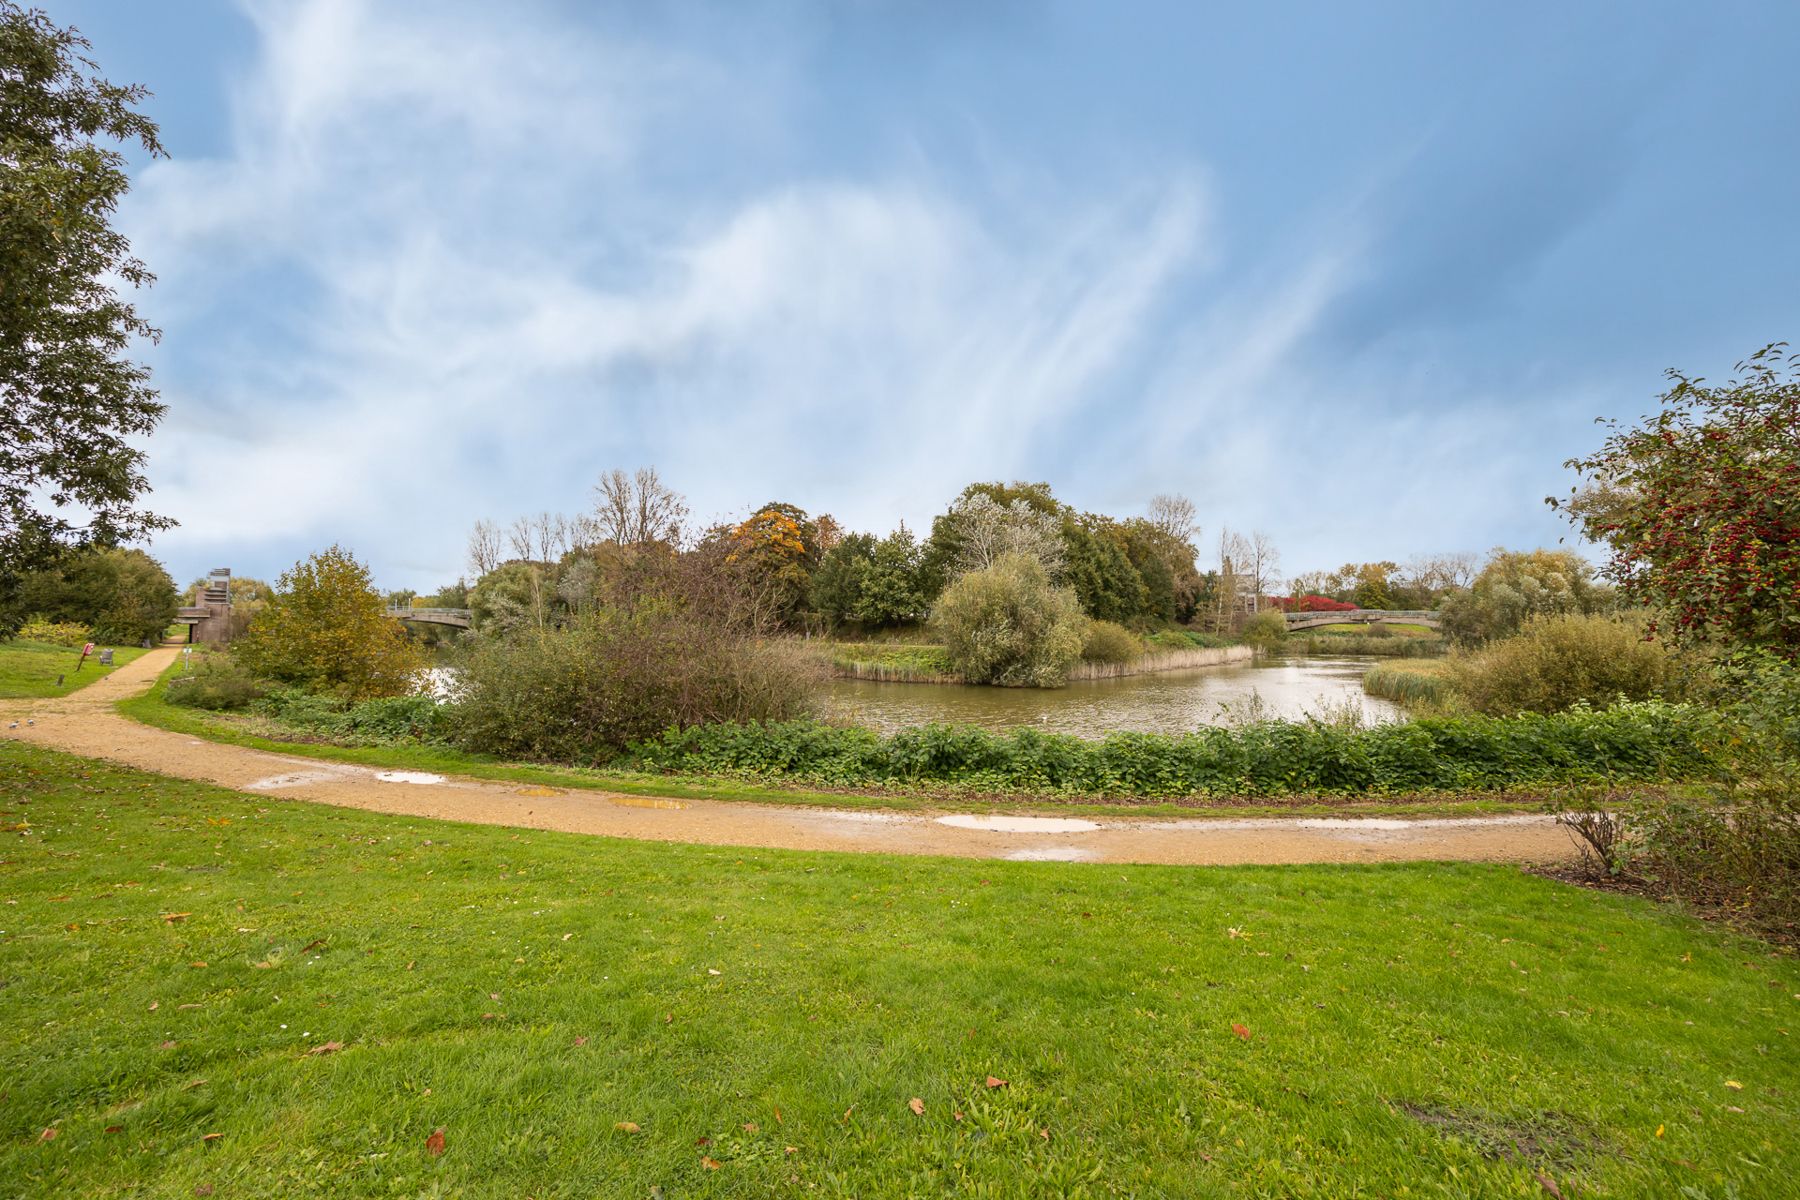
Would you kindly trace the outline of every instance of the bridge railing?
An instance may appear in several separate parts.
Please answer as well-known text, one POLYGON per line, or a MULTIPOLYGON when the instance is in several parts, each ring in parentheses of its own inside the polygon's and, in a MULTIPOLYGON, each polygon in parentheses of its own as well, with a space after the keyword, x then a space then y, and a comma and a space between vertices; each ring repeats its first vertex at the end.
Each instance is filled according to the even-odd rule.
POLYGON ((1293 612, 1283 614, 1290 623, 1319 621, 1327 619, 1349 623, 1365 623, 1377 621, 1411 622, 1424 621, 1436 621, 1439 614, 1431 610, 1379 610, 1349 609, 1293 612))
POLYGON ((467 620, 472 617, 472 610, 464 608, 422 607, 404 606, 388 606, 387 615, 400 619, 433 617, 467 620))

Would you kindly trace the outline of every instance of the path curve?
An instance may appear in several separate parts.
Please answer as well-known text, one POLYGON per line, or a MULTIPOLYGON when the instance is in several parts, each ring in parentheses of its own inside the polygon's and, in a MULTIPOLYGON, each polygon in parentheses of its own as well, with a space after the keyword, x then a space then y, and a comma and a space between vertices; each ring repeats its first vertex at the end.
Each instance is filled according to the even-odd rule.
POLYGON ((456 777, 427 776, 279 754, 198 739, 134 722, 113 710, 116 701, 145 692, 180 651, 176 646, 153 650, 76 693, 52 699, 0 700, 0 736, 238 791, 402 815, 638 839, 734 846, 1006 859, 1210 865, 1374 862, 1431 860, 1553 862, 1572 856, 1570 840, 1548 815, 1456 819, 1302 818, 1242 819, 1059 818, 1040 826, 1031 819, 973 817, 634 796, 589 789, 551 788, 456 777))

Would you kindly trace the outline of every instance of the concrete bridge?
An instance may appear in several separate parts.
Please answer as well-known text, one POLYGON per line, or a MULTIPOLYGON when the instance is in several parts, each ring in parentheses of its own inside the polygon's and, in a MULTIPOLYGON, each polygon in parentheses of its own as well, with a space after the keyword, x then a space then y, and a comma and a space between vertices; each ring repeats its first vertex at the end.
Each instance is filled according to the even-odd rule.
POLYGON ((1288 631, 1293 632, 1339 624, 1358 624, 1369 625, 1398 624, 1419 625, 1434 629, 1441 628, 1438 616, 1434 611, 1420 610, 1354 610, 1313 612, 1290 612, 1285 614, 1288 631))
POLYGON ((465 629, 471 628, 471 609, 461 608, 450 608, 391 606, 387 610, 387 615, 398 620, 442 625, 465 629))

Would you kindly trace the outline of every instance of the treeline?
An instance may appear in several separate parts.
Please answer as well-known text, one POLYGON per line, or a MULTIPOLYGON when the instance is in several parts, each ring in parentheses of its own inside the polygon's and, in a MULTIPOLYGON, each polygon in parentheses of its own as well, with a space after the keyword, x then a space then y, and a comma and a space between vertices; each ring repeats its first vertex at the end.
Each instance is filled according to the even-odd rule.
POLYGON ((101 547, 66 553, 48 566, 22 573, 6 593, 6 608, 0 612, 0 629, 6 632, 50 624, 72 630, 76 639, 128 645, 158 641, 175 617, 178 603, 174 582, 161 563, 140 549, 101 547))
MULTIPOLYGON (((968 573, 990 568, 1007 553, 1036 559, 1052 582, 1071 591, 1086 617, 1144 629, 1193 624, 1230 630, 1254 609, 1257 579, 1240 571, 1228 547, 1219 566, 1203 570, 1197 565, 1200 528, 1193 504, 1181 496, 1157 496, 1142 517, 1120 518, 1078 510, 1058 500, 1047 483, 975 483, 962 490, 922 538, 903 524, 887 534, 848 530, 829 514, 814 515, 787 501, 765 502, 739 521, 691 530, 685 502, 649 468, 631 474, 609 472, 596 490, 595 511, 571 517, 545 513, 504 526, 480 521, 471 536, 469 563, 476 582, 444 589, 434 600, 465 597, 479 628, 547 627, 579 616, 585 598, 622 552, 658 544, 675 553, 704 549, 724 555, 778 626, 792 631, 881 630, 924 622, 949 585, 968 573)), ((1257 535, 1267 563, 1276 560, 1265 536, 1257 535)))

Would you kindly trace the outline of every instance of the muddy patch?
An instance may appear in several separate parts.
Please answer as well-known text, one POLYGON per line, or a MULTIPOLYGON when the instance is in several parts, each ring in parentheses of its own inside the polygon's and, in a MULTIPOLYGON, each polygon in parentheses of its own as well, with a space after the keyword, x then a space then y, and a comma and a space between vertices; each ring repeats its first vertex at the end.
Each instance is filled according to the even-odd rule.
POLYGON ((1466 1144, 1490 1160, 1512 1162, 1538 1170, 1554 1168, 1560 1171, 1570 1170, 1592 1147, 1592 1142, 1566 1114, 1543 1112, 1524 1118, 1508 1118, 1472 1110, 1458 1110, 1444 1105, 1397 1102, 1396 1109, 1419 1123, 1466 1144))

